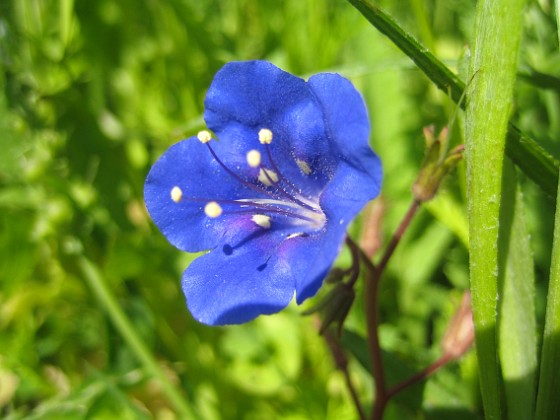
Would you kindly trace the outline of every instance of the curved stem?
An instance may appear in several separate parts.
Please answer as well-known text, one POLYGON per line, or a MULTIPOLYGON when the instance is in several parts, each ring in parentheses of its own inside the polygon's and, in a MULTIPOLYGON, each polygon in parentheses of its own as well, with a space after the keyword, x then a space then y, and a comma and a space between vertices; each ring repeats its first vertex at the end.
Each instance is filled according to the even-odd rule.
POLYGON ((352 256, 352 264, 350 268, 349 267, 349 272, 352 274, 348 284, 350 287, 354 287, 355 284, 359 277, 360 269, 360 260, 362 259, 363 251, 359 245, 352 239, 347 235, 346 241, 352 256))

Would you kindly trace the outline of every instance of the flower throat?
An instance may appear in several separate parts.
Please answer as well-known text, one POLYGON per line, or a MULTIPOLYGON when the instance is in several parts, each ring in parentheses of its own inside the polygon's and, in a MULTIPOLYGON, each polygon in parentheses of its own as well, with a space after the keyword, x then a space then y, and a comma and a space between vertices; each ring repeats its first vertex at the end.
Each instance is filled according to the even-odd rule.
MULTIPOLYGON (((300 228, 306 233, 322 229, 326 222, 326 217, 319 205, 318 199, 311 199, 303 196, 298 188, 286 178, 282 174, 272 157, 271 146, 273 135, 272 131, 263 127, 258 134, 259 141, 264 147, 270 167, 265 167, 262 163, 262 154, 257 150, 253 149, 246 153, 246 162, 249 167, 258 169, 257 179, 250 181, 242 178, 222 162, 211 146, 212 135, 206 130, 200 131, 197 136, 198 140, 207 146, 209 151, 218 164, 236 181, 266 198, 245 198, 230 200, 196 197, 184 197, 180 186, 174 186, 170 192, 170 199, 177 204, 183 200, 206 202, 204 212, 208 218, 217 218, 225 214, 252 214, 251 221, 263 229, 270 229, 275 222, 285 226, 296 226, 300 228)), ((296 163, 303 175, 308 176, 312 172, 310 166, 304 161, 296 159, 296 163)))

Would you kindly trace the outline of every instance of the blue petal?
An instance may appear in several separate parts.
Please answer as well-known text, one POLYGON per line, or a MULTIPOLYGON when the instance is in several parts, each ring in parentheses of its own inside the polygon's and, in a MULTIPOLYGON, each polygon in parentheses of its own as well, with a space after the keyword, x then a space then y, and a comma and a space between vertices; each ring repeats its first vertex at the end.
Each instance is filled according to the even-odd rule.
POLYGON ((293 271, 297 273, 296 278, 296 300, 299 305, 308 298, 315 295, 322 284, 325 277, 332 266, 342 246, 346 233, 346 229, 347 223, 342 225, 337 223, 332 223, 331 225, 327 225, 326 229, 318 233, 307 236, 294 237, 285 241, 280 248, 280 253, 285 260, 289 261, 293 271))
POLYGON ((290 262, 280 258, 277 249, 282 237, 274 232, 254 231, 255 224, 247 219, 248 225, 238 226, 236 240, 226 241, 222 246, 194 260, 183 274, 183 289, 190 312, 197 321, 210 325, 240 324, 249 321, 262 314, 276 313, 288 305, 294 294, 296 272, 291 267, 290 262))
POLYGON ((356 203, 356 210, 350 212, 353 218, 366 202, 376 197, 380 191, 382 178, 382 167, 380 159, 372 150, 368 141, 370 127, 366 108, 363 99, 359 93, 348 80, 337 74, 325 74, 313 75, 308 82, 322 108, 327 126, 327 132, 340 161, 336 176, 327 187, 329 191, 321 201, 326 203, 330 200, 345 199, 356 203))
POLYGON ((144 195, 147 208, 156 225, 173 245, 182 250, 190 252, 198 252, 215 247, 230 225, 232 216, 225 214, 215 219, 208 218, 204 212, 204 207, 207 202, 214 200, 230 200, 255 194, 229 175, 212 157, 206 146, 194 137, 171 146, 155 163, 148 174, 144 189, 144 195), (176 204, 171 198, 171 190, 176 186, 182 190, 182 200, 176 204))
POLYGON ((339 252, 345 237, 348 220, 343 223, 336 222, 319 232, 286 239, 286 232, 282 230, 267 230, 260 228, 253 223, 248 214, 243 221, 240 217, 235 221, 235 225, 222 239, 220 246, 192 262, 183 275, 183 289, 190 312, 197 321, 210 325, 237 324, 247 322, 260 315, 276 313, 287 306, 296 290, 298 304, 316 294, 339 252))
POLYGON ((294 245, 293 264, 301 265, 300 272, 308 274, 300 276, 296 285, 298 304, 315 294, 338 253, 344 239, 347 225, 351 222, 368 202, 379 194, 382 177, 382 169, 380 159, 371 149, 368 143, 369 127, 367 112, 362 98, 349 81, 336 74, 320 74, 310 78, 309 84, 322 108, 327 128, 327 135, 339 160, 336 166, 334 173, 322 192, 320 200, 321 207, 327 216, 326 231, 323 236, 294 238, 293 241, 301 241, 302 247, 294 245))
MULTIPOLYGON (((286 260, 290 260, 294 271, 300 272, 296 284, 297 302, 299 304, 316 293, 338 254, 345 238, 347 226, 358 214, 362 210, 366 203, 377 196, 379 192, 378 186, 369 184, 371 175, 357 170, 343 161, 338 167, 335 175, 326 187, 321 196, 321 207, 327 217, 327 222, 323 232, 308 236, 299 237, 287 240, 283 246, 286 260)), ((380 166, 376 159, 372 159, 372 169, 380 173, 380 166)))
POLYGON ((327 181, 336 163, 331 144, 327 141, 324 117, 320 104, 306 82, 264 61, 230 62, 217 73, 207 94, 205 102, 205 121, 223 143, 238 150, 243 147, 251 147, 261 151, 266 156, 258 141, 258 133, 261 128, 269 128, 273 133, 273 141, 270 147, 276 164, 282 173, 294 183, 301 185, 308 194, 316 194, 327 181), (296 163, 297 159, 304 161, 313 169, 313 176, 306 177, 296 163), (238 142, 244 146, 236 146, 238 142))
POLYGON ((362 210, 366 203, 379 194, 379 188, 370 186, 368 176, 345 163, 341 163, 337 169, 337 173, 325 189, 321 197, 321 207, 327 217, 327 222, 322 235, 313 235, 309 237, 293 238, 294 243, 298 240, 302 245, 295 244, 291 258, 294 265, 301 266, 298 270, 301 274, 296 284, 297 302, 299 304, 316 293, 338 254, 345 238, 347 226, 358 214, 362 210))
POLYGON ((216 74, 205 98, 205 120, 210 128, 216 133, 220 132, 233 121, 240 123, 247 127, 262 128, 283 114, 292 107, 308 100, 309 94, 307 90, 305 81, 290 74, 265 61, 247 61, 245 62, 232 62, 223 66, 216 74))

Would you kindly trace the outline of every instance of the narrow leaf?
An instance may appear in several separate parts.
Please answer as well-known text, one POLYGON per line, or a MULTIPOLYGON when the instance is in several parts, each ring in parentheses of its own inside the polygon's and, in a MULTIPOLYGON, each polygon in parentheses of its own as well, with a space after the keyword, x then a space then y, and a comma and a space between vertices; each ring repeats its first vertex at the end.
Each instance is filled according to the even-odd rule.
POLYGON ((540 420, 560 418, 560 398, 558 398, 558 391, 560 388, 560 187, 557 196, 554 234, 552 254, 552 260, 548 293, 544 334, 543 339, 539 385, 537 401, 536 419, 540 420))
POLYGON ((85 281, 89 286, 96 299, 103 305, 110 319, 125 341, 141 363, 146 371, 159 381, 162 392, 174 407, 181 418, 197 418, 189 404, 182 394, 170 380, 163 371, 152 353, 137 332, 129 318, 126 315, 118 303, 116 298, 105 283, 101 273, 97 266, 84 256, 77 256, 77 264, 85 281))
POLYGON ((537 345, 534 297, 534 267, 527 228, 524 217, 524 208, 522 194, 516 178, 515 170, 511 162, 506 161, 504 167, 501 208, 500 212, 499 249, 500 267, 503 269, 500 274, 499 346, 500 360, 507 404, 508 420, 521 420, 530 419, 534 410, 537 363, 537 345))

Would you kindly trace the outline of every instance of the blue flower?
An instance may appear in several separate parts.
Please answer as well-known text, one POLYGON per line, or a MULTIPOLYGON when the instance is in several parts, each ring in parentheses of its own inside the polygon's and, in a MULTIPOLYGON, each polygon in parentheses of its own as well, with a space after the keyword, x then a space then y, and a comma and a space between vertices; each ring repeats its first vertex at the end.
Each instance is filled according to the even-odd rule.
POLYGON ((189 310, 197 321, 212 325, 236 324, 246 322, 262 314, 275 313, 287 306, 295 292, 298 305, 317 292, 344 242, 347 226, 367 202, 378 195, 382 177, 380 161, 368 145, 369 127, 367 112, 362 98, 349 81, 337 74, 317 74, 306 81, 285 72, 264 60, 227 63, 216 75, 206 96, 204 119, 214 135, 205 130, 170 147, 150 170, 145 185, 145 199, 149 213, 158 227, 174 246, 188 252, 210 251, 193 261, 183 274, 183 289, 189 310))

